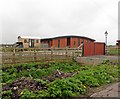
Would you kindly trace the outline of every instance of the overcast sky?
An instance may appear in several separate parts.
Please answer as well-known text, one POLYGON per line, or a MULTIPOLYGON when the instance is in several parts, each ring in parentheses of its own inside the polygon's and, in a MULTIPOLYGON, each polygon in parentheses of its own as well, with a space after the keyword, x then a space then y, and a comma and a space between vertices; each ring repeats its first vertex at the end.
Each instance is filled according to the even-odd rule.
POLYGON ((118 1, 120 0, 2 0, 1 6, 2 12, 2 24, 0 24, 2 28, 0 28, 2 33, 2 43, 13 43, 17 41, 17 37, 20 35, 29 36, 38 36, 42 38, 59 36, 64 35, 76 35, 89 37, 94 39, 99 42, 104 42, 105 40, 105 34, 104 34, 107 29, 108 33, 108 44, 115 44, 117 39, 118 39, 118 1))

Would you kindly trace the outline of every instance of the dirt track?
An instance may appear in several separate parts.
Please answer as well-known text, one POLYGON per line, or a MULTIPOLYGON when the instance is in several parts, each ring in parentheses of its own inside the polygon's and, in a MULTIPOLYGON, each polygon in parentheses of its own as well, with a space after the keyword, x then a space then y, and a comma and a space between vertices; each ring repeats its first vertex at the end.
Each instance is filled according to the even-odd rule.
POLYGON ((111 84, 108 86, 108 87, 101 91, 93 94, 89 97, 119 97, 120 99, 120 82, 115 83, 111 84))

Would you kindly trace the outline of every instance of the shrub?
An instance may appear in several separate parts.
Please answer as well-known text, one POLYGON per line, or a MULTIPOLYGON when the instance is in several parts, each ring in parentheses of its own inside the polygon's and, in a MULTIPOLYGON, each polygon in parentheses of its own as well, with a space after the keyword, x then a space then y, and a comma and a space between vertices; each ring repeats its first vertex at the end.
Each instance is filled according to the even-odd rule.
POLYGON ((49 84, 48 85, 48 92, 51 97, 61 97, 66 96, 64 97, 75 96, 79 96, 79 94, 84 94, 86 92, 86 88, 78 79, 70 78, 68 79, 63 79, 59 80, 61 79, 56 80, 53 82, 49 84))

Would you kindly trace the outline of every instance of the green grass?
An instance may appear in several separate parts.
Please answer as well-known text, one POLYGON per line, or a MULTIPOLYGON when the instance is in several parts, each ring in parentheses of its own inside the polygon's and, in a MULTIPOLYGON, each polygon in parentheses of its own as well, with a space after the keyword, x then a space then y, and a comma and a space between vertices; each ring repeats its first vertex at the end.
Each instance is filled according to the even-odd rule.
POLYGON ((120 50, 114 48, 110 48, 108 54, 113 55, 118 55, 120 51, 120 50))
MULTIPOLYGON (((43 83, 47 88, 47 89, 40 90, 34 91, 27 89, 22 90, 21 94, 20 95, 21 98, 40 97, 61 97, 66 96, 64 97, 77 96, 81 96, 81 95, 86 93, 88 87, 96 87, 100 86, 104 84, 110 83, 114 81, 118 78, 118 66, 116 65, 111 65, 111 63, 107 62, 104 63, 97 66, 83 66, 73 61, 58 61, 54 62, 45 62, 39 63, 23 64, 8 66, 10 67, 3 66, 2 80, 2 84, 5 84, 10 83, 14 81, 18 78, 25 77, 30 77, 30 78, 35 80, 35 81, 43 83), (57 69, 61 71, 66 73, 73 72, 78 72, 77 74, 71 77, 61 79, 57 79, 52 82, 48 82, 40 79, 44 76, 48 76, 53 73, 53 71, 57 70, 57 69)), ((7 96, 13 93, 9 90, 5 91, 3 91, 3 94, 8 94, 5 96, 7 96)))

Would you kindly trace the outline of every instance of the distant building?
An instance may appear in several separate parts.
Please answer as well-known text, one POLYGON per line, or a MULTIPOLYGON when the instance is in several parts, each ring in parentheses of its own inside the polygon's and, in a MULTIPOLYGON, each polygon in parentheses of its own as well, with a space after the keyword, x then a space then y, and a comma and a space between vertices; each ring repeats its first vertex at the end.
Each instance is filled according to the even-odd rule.
POLYGON ((83 43, 88 42, 93 42, 96 40, 87 37, 81 36, 61 36, 57 37, 49 38, 41 39, 41 44, 44 45, 46 44, 48 48, 49 47, 62 48, 70 47, 68 48, 78 48, 83 41, 83 43))
POLYGON ((40 37, 36 37, 24 36, 18 36, 18 42, 15 44, 18 44, 18 47, 21 48, 40 48, 41 44, 40 37))
POLYGON ((0 48, 10 48, 14 47, 14 44, 0 44, 0 48))
POLYGON ((120 47, 120 40, 117 40, 117 43, 119 49, 120 47))

